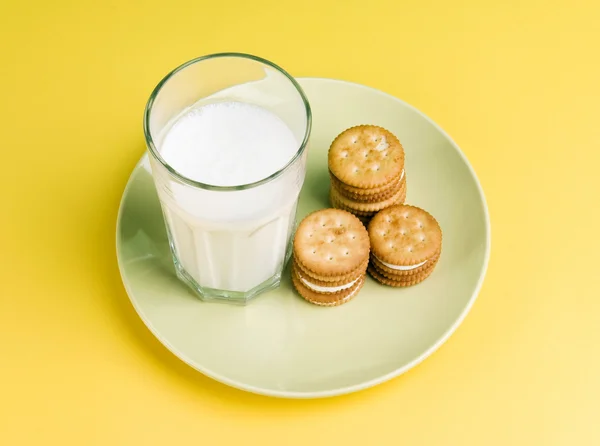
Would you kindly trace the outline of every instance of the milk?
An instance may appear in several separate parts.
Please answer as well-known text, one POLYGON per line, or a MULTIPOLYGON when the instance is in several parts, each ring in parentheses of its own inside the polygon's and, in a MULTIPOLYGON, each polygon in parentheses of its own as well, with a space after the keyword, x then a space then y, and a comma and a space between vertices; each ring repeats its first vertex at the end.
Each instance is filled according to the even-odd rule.
MULTIPOLYGON (((297 163, 273 180, 247 190, 221 191, 195 187, 176 181, 163 169, 153 167, 153 173, 168 230, 171 247, 179 274, 202 293, 222 295, 221 291, 246 293, 268 281, 278 282, 295 225, 296 206, 304 175, 304 163, 297 163)), ((184 111, 163 130, 158 141, 158 149, 165 162, 181 175, 194 181, 213 186, 239 186, 259 181, 281 170, 295 156, 300 144, 286 123, 275 114, 265 108, 243 102, 223 101, 204 105, 198 104, 184 111)))

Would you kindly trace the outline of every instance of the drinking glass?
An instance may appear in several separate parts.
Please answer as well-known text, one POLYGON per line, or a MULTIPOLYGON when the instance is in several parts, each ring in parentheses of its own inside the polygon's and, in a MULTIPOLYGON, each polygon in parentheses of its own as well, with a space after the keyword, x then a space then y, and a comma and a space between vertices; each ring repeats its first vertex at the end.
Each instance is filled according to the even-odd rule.
POLYGON ((185 63, 172 71, 156 86, 147 103, 144 115, 144 130, 152 173, 163 213, 170 247, 177 276, 203 300, 218 300, 236 303, 245 303, 254 297, 279 285, 283 269, 290 256, 296 217, 297 202, 305 177, 307 148, 311 127, 311 111, 307 98, 298 83, 286 71, 269 61, 252 55, 236 53, 222 53, 200 57, 185 63), (296 138, 298 148, 284 167, 268 176, 252 183, 225 187, 202 183, 186 177, 173 168, 161 155, 161 142, 173 123, 193 107, 225 101, 243 102, 262 107, 274 113, 285 122, 296 138))

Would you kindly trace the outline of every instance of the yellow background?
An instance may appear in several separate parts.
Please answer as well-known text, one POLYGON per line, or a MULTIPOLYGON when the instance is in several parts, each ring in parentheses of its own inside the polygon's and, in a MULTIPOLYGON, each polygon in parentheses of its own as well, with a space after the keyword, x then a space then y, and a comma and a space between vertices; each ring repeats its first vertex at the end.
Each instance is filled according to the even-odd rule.
POLYGON ((412 1, 350 0, 122 1, 5 1, 0 4, 0 134, 2 169, 0 184, 0 444, 128 445, 145 444, 192 444, 331 445, 335 444, 486 445, 600 445, 600 242, 600 180, 600 7, 598 1, 412 1), (275 61, 295 75, 340 78, 376 87, 414 104, 441 125, 462 148, 478 174, 489 203, 492 226, 492 254, 487 278, 476 304, 462 326, 436 354, 405 375, 365 392, 326 400, 302 401, 277 400, 244 393, 211 381, 181 363, 152 337, 132 309, 121 283, 115 256, 115 223, 120 196, 131 171, 144 149, 141 125, 142 110, 153 87, 170 69, 195 56, 220 51, 247 51, 275 61))

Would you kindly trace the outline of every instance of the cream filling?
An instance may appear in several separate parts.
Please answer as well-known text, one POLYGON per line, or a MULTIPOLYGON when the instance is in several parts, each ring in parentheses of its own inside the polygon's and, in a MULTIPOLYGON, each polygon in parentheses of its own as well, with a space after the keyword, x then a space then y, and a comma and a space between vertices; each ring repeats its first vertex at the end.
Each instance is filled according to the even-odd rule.
POLYGON ((376 256, 374 257, 381 263, 387 267, 394 270, 406 271, 415 269, 419 267, 424 265, 428 260, 426 260, 418 264, 414 265, 410 265, 404 266, 394 265, 383 261, 376 256))
POLYGON ((353 297, 359 290, 359 288, 357 288, 350 293, 344 298, 343 299, 344 302, 347 301, 353 297))
MULTIPOLYGON (((359 290, 358 286, 357 288, 350 293, 342 299, 339 302, 341 303, 345 303, 352 299, 354 295, 356 295, 359 290)), ((330 303, 322 303, 319 305, 330 306, 334 306, 338 304, 338 302, 332 302, 328 302, 330 303)))
POLYGON ((353 286, 360 278, 360 277, 357 278, 350 283, 338 286, 329 286, 331 287, 317 285, 310 282, 300 275, 299 275, 302 282, 306 286, 314 291, 322 293, 324 292, 333 293, 341 291, 349 288, 353 286))

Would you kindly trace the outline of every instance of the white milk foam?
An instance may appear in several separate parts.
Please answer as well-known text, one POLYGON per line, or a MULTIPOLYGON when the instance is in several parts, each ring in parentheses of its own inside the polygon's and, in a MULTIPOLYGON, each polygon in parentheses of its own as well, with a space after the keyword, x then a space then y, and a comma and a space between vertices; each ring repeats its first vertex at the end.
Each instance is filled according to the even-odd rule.
MULTIPOLYGON (((162 177, 157 188, 177 258, 182 267, 201 287, 233 291, 248 291, 281 272, 289 240, 294 228, 297 201, 304 177, 304 164, 299 163, 274 180, 262 185, 243 191, 216 191, 194 188, 171 180, 158 169, 153 168, 153 175, 162 177)), ((297 152, 299 144, 290 128, 276 115, 264 108, 240 102, 220 102, 194 107, 186 112, 164 131, 159 150, 165 161, 183 176, 202 183, 218 186, 236 186, 258 181, 269 176, 284 167, 297 152)))
POLYGON ((278 116, 263 108, 250 104, 238 102, 223 102, 205 105, 192 110, 177 120, 166 135, 161 146, 161 154, 168 164, 187 178, 207 184, 218 186, 235 186, 255 182, 267 177, 284 167, 297 150, 298 143, 290 129, 278 116))

